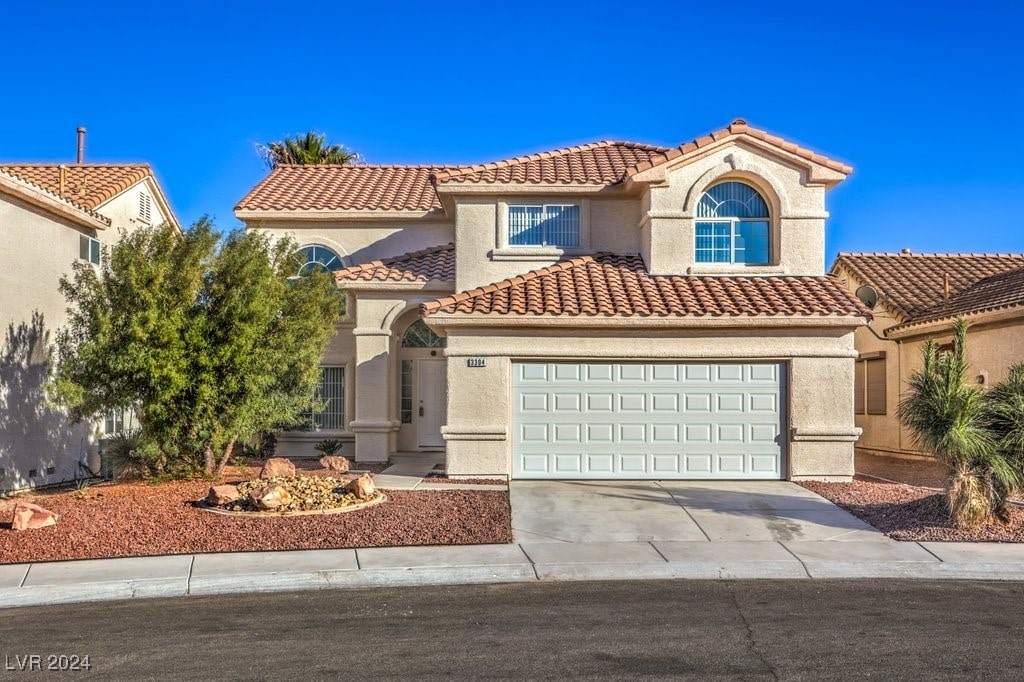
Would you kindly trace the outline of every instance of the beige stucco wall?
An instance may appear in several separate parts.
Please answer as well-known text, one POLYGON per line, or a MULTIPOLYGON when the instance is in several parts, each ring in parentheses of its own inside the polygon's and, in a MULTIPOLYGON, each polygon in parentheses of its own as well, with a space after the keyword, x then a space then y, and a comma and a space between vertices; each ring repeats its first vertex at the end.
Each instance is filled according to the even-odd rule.
POLYGON ((316 244, 327 246, 339 255, 346 266, 357 265, 414 251, 453 242, 455 237, 452 222, 432 219, 419 221, 367 221, 363 220, 311 221, 272 221, 247 223, 247 228, 278 238, 285 236, 292 237, 300 246, 316 244))
POLYGON ((444 432, 447 443, 447 469, 451 475, 511 475, 511 363, 515 360, 546 359, 587 359, 699 361, 715 360, 778 361, 787 364, 786 454, 789 479, 848 479, 853 473, 853 445, 856 435, 853 419, 853 333, 850 329, 642 330, 615 331, 538 328, 515 330, 468 329, 448 328, 448 422, 444 432), (486 367, 467 367, 467 357, 486 357, 486 367))
POLYGON ((552 264, 559 260, 576 255, 604 251, 627 254, 640 252, 640 204, 638 196, 625 196, 614 190, 610 196, 569 194, 536 195, 526 194, 479 196, 461 196, 456 198, 456 291, 462 291, 492 283, 552 264), (517 204, 537 204, 568 203, 580 205, 580 247, 571 249, 520 247, 507 247, 507 206, 517 204))
POLYGON ((169 219, 161 210, 159 203, 156 199, 154 190, 148 179, 140 182, 95 209, 101 214, 110 219, 114 227, 101 235, 101 241, 106 245, 111 245, 117 241, 121 231, 129 231, 150 225, 161 225, 169 219), (147 223, 141 219, 139 211, 139 196, 142 192, 148 194, 152 199, 151 221, 147 223))
POLYGON ((781 157, 768 154, 742 141, 733 140, 700 158, 682 163, 668 172, 665 183, 650 185, 644 200, 649 207, 643 218, 647 224, 642 242, 644 259, 654 274, 761 274, 820 275, 824 273, 825 186, 820 183, 809 183, 806 169, 781 157), (771 264, 767 267, 695 263, 694 217, 697 203, 708 186, 728 180, 743 181, 757 188, 768 202, 772 218, 771 264))
MULTIPOLYGON (((73 479, 79 474, 76 462, 84 461, 92 440, 88 427, 71 425, 62 412, 47 405, 42 391, 47 375, 44 354, 37 345, 36 352, 29 354, 27 344, 55 343, 57 329, 66 321, 65 302, 58 289, 59 277, 70 272, 72 264, 79 258, 79 235, 97 236, 97 232, 57 218, 5 194, 0 194, 0 228, 4 236, 0 243, 0 323, 3 327, 0 351, 0 466, 6 470, 6 478, 0 481, 0 490, 42 485, 73 479), (42 316, 42 327, 33 328, 33 316, 36 312, 42 316), (39 471, 35 478, 28 477, 31 469, 39 471), (52 474, 45 473, 48 467, 55 468, 52 474)), ((99 231, 105 241, 112 230, 99 231)))

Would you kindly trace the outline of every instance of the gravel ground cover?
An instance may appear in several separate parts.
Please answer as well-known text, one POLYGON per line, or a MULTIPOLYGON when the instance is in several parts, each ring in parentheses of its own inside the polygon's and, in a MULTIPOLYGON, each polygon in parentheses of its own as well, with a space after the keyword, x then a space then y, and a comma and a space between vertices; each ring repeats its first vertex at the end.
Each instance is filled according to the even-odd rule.
POLYGON ((883 532, 893 539, 905 541, 987 541, 1024 542, 1024 509, 1011 507, 1009 524, 995 522, 974 530, 960 530, 953 527, 949 520, 944 495, 933 491, 904 484, 885 482, 859 475, 850 483, 828 483, 805 481, 799 484, 822 496, 883 532))
MULTIPOLYGON (((224 516, 202 511, 195 503, 205 497, 210 481, 161 483, 98 483, 85 490, 28 494, 15 497, 36 503, 60 515, 56 526, 18 533, 10 530, 14 500, 5 500, 0 508, 0 563, 192 553, 426 545, 505 543, 513 541, 507 491, 387 491, 387 503, 340 515, 257 518, 224 516)), ((232 471, 224 482, 234 482, 258 475, 259 467, 232 471)), ((302 474, 329 476, 337 472, 303 469, 302 474)))
POLYGON ((856 454, 855 468, 857 473, 865 475, 879 477, 911 485, 938 488, 943 488, 946 476, 946 468, 941 464, 932 460, 917 460, 862 454, 856 454))

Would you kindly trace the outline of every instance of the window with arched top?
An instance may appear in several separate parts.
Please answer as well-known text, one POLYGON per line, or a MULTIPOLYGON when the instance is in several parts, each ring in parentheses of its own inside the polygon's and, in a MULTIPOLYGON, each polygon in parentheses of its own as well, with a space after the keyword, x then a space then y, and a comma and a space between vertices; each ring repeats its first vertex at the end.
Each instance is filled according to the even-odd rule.
POLYGON ((768 265, 770 261, 770 216, 767 203, 757 190, 742 182, 730 181, 715 185, 706 191, 698 203, 695 227, 695 260, 699 263, 713 263, 759 265, 768 265))
POLYGON ((302 277, 307 276, 316 271, 333 272, 343 269, 344 265, 340 257, 333 251, 325 246, 317 245, 309 245, 301 248, 295 253, 299 266, 297 276, 302 277))
POLYGON ((409 326, 402 338, 402 348, 442 348, 446 347, 446 339, 439 336, 422 321, 422 320, 418 320, 409 326))

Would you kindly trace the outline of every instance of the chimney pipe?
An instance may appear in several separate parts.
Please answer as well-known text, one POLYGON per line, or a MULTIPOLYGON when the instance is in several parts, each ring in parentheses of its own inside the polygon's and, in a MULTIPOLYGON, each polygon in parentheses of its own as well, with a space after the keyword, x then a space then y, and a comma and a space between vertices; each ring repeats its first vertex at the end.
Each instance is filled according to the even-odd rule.
POLYGON ((77 128, 77 164, 80 165, 84 163, 84 153, 86 129, 81 126, 77 128))

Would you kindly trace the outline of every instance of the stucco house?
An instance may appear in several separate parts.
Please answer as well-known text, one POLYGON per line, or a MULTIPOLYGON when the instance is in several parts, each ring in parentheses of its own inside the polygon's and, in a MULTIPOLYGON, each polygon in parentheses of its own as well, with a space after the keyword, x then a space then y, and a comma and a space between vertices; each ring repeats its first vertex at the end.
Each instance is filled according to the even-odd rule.
POLYGON ((61 276, 69 273, 76 259, 99 265, 105 247, 117 241, 120 231, 167 222, 179 225, 164 193, 148 164, 12 164, 0 162, 0 229, 5 237, 0 244, 0 322, 4 326, 0 355, 0 491, 45 485, 82 477, 91 452, 94 471, 97 439, 107 432, 120 430, 124 416, 112 413, 94 424, 72 425, 64 413, 47 404, 43 390, 47 378, 46 347, 66 318, 66 303, 57 286, 61 276))
POLYGON ((905 457, 922 455, 915 447, 910 432, 900 424, 896 409, 911 372, 922 367, 921 348, 929 337, 944 345, 952 341, 951 326, 956 317, 963 314, 971 323, 967 346, 971 378, 982 390, 1002 380, 1011 364, 1024 362, 1024 254, 915 254, 906 249, 901 253, 840 253, 830 271, 852 293, 860 292, 867 302, 874 302, 872 322, 856 331, 854 339, 857 352, 855 405, 856 423, 863 432, 855 447, 860 454, 905 457))
POLYGON ((327 407, 310 418, 314 430, 279 435, 282 454, 311 456, 313 442, 326 436, 341 438, 358 461, 381 461, 396 453, 443 452, 449 475, 574 479, 848 479, 853 475, 855 330, 871 318, 871 312, 824 270, 825 193, 852 172, 849 167, 736 120, 726 128, 672 148, 627 142, 600 142, 473 166, 286 166, 275 169, 236 205, 236 214, 248 227, 274 236, 291 235, 304 247, 305 267, 328 267, 348 294, 348 315, 326 353, 320 393, 327 407))

